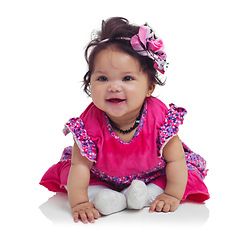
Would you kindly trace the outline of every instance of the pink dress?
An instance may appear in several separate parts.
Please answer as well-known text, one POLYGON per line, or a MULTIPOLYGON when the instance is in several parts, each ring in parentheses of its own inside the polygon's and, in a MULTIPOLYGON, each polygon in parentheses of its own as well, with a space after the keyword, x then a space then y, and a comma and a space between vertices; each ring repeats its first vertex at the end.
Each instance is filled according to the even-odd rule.
MULTIPOLYGON (((178 134, 179 127, 183 122, 183 118, 187 111, 183 108, 178 108, 171 104, 169 109, 159 99, 150 97, 145 100, 143 113, 138 127, 131 141, 125 142, 119 138, 113 129, 105 113, 99 110, 92 102, 87 108, 80 117, 71 119, 67 122, 63 131, 65 135, 71 132, 80 149, 82 155, 86 157, 94 163, 91 169, 90 185, 104 184, 116 190, 120 191, 129 186, 134 179, 138 179, 148 183, 153 183, 164 189, 166 185, 166 179, 165 172, 166 162, 162 155, 163 148, 172 137, 178 134)), ((206 186, 203 181, 207 173, 206 166, 206 161, 199 155, 190 150, 184 143, 182 143, 185 153, 188 172, 188 180, 185 192, 182 200, 189 199, 202 202, 209 198, 209 194, 206 186)), ((44 175, 40 183, 51 191, 58 192, 66 192, 64 187, 67 183, 68 174, 71 164, 71 157, 72 147, 67 147, 64 150, 60 161, 49 169, 44 175)))

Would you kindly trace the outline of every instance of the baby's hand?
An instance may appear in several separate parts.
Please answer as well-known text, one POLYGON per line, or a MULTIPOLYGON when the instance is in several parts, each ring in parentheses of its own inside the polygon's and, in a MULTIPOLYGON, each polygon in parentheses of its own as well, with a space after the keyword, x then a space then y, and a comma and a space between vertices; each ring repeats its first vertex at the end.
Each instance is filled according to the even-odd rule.
POLYGON ((89 223, 87 222, 94 223, 96 218, 97 220, 100 216, 100 214, 97 209, 95 209, 93 204, 89 202, 84 202, 86 203, 81 203, 72 208, 72 215, 75 222, 78 222, 79 218, 83 223, 89 223))
POLYGON ((180 200, 172 196, 168 195, 164 193, 157 196, 157 197, 152 203, 150 207, 149 212, 157 211, 158 212, 162 212, 160 211, 167 212, 174 212, 177 208, 179 206, 180 200))

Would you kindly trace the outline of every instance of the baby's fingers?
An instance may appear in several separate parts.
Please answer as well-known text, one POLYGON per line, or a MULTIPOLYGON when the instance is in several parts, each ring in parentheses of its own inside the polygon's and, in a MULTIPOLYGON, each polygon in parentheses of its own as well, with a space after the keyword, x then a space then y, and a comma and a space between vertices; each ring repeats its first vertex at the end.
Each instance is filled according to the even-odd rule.
POLYGON ((80 212, 79 210, 79 216, 81 220, 84 224, 88 223, 88 219, 86 214, 85 211, 81 210, 80 212))
POLYGON ((87 223, 88 223, 87 217, 84 211, 80 210, 79 212, 77 211, 73 212, 72 216, 73 215, 74 222, 78 223, 77 222, 79 221, 79 217, 81 221, 86 224, 87 223))
POLYGON ((150 213, 155 211, 156 209, 157 212, 161 212, 163 208, 164 204, 164 201, 161 201, 156 199, 156 200, 153 201, 150 207, 149 211, 150 213))
POLYGON ((166 204, 168 203, 164 204, 163 209, 162 207, 162 211, 166 213, 167 212, 169 212, 171 208, 170 204, 166 204))
POLYGON ((73 215, 74 222, 78 222, 79 218, 79 216, 78 212, 74 212, 73 215))
POLYGON ((95 221, 95 218, 99 218, 97 216, 97 214, 93 214, 96 212, 93 210, 86 210, 86 214, 89 222, 92 223, 96 222, 95 221))
POLYGON ((87 222, 94 223, 96 218, 97 220, 100 216, 99 212, 95 209, 88 209, 86 210, 80 210, 78 213, 77 211, 73 213, 73 217, 75 222, 78 222, 80 217, 80 219, 84 224, 89 223, 87 222))
POLYGON ((98 210, 97 209, 93 209, 92 211, 95 219, 97 219, 101 217, 101 216, 98 210))

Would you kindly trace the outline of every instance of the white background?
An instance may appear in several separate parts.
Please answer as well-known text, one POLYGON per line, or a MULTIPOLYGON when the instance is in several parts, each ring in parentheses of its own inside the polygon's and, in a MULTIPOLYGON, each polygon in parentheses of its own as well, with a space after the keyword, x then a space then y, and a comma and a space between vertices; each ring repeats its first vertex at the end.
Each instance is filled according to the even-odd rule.
POLYGON ((240 43, 239 26, 240 19, 238 1, 207 0, 197 1, 190 0, 116 1, 65 1, 61 0, 17 1, 0 1, 0 55, 1 153, 1 196, 0 201, 1 235, 6 239, 31 236, 35 239, 60 239, 80 237, 87 233, 90 239, 114 237, 144 237, 159 238, 172 236, 177 237, 183 236, 187 239, 209 239, 229 236, 232 240, 239 237, 239 175, 239 83, 240 78, 239 69, 240 43), (136 212, 128 211, 99 219, 96 223, 86 225, 73 223, 69 211, 66 195, 59 195, 49 192, 38 184, 43 174, 50 166, 58 161, 64 147, 72 144, 72 138, 63 136, 61 131, 64 123, 71 117, 79 115, 91 101, 81 89, 81 81, 87 69, 83 54, 84 48, 90 40, 92 30, 100 28, 102 20, 114 16, 122 16, 128 18, 130 22, 140 25, 146 22, 155 29, 157 35, 163 39, 170 64, 167 83, 164 87, 158 88, 154 94, 167 104, 172 102, 187 109, 188 113, 180 132, 181 139, 195 151, 199 153, 207 160, 209 171, 205 182, 209 189, 212 198, 203 205, 190 203, 181 205, 176 213, 164 214, 148 214, 146 209, 136 212))

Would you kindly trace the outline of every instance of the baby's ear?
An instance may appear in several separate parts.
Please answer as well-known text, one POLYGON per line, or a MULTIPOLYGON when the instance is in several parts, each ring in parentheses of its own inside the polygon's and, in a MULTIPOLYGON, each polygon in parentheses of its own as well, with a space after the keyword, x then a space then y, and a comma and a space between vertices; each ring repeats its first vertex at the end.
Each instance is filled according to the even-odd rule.
POLYGON ((155 83, 150 83, 149 89, 147 95, 147 97, 150 97, 153 92, 154 92, 156 84, 155 86, 155 83))

